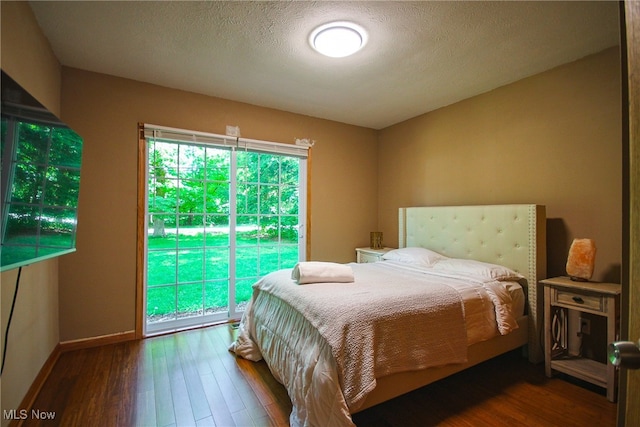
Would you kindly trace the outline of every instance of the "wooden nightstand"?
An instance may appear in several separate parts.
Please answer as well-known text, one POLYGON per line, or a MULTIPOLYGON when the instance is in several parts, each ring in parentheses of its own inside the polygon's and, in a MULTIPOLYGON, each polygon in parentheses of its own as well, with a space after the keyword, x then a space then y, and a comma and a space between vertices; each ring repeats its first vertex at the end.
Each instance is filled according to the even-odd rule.
POLYGON ((608 401, 616 402, 617 370, 609 361, 603 363, 573 354, 569 349, 570 340, 577 336, 582 330, 572 330, 569 326, 569 312, 574 311, 596 315, 605 317, 607 322, 607 344, 617 340, 619 333, 621 284, 571 281, 568 277, 557 277, 539 281, 544 287, 544 337, 545 369, 547 377, 551 377, 553 369, 605 388, 608 401))
POLYGON ((387 252, 394 248, 371 249, 373 248, 365 247, 367 248, 356 248, 357 258, 357 263, 368 263, 380 261, 382 260, 382 256, 387 252))

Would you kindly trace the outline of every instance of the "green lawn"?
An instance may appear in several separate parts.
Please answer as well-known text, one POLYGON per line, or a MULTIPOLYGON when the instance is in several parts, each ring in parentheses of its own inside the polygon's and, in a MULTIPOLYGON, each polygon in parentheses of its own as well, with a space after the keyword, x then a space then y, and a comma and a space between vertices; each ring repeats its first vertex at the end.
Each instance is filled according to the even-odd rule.
MULTIPOLYGON (((229 236, 227 233, 168 234, 164 237, 149 237, 148 242, 147 279, 147 316, 151 319, 159 319, 177 311, 178 315, 201 312, 203 303, 207 313, 226 311, 228 297, 229 255, 229 236)), ((283 241, 281 246, 277 242, 257 236, 255 231, 237 233, 236 288, 236 304, 248 301, 252 291, 251 287, 259 277, 281 268, 293 267, 298 259, 297 241, 283 241), (259 255, 256 249, 259 242, 259 255)))

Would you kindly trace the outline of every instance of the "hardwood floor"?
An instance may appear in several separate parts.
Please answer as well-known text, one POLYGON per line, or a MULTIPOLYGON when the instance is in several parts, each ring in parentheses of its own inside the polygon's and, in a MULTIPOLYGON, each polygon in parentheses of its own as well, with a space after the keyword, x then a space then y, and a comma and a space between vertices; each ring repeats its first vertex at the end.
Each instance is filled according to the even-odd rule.
MULTIPOLYGON (((35 402, 33 410, 55 414, 55 420, 36 420, 30 412, 23 425, 106 426, 287 426, 291 404, 285 389, 275 380, 264 362, 256 363, 237 358, 226 349, 236 333, 227 324, 143 340, 69 352, 62 354, 35 402)), ((495 359, 426 387, 354 415, 354 421, 357 427, 456 426, 615 426, 616 405, 607 401, 601 389, 593 390, 559 378, 546 379, 542 365, 531 365, 514 352, 495 359)))

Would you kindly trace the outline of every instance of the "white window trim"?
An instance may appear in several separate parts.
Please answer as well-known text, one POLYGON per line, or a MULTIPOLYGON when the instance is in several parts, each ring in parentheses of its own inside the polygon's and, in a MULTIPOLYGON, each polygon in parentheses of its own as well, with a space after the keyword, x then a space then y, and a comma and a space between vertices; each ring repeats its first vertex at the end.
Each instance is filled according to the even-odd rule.
MULTIPOLYGON (((188 143, 231 149, 233 158, 237 150, 245 150, 266 153, 271 153, 307 159, 310 146, 289 144, 230 136, 182 129, 149 124, 144 124, 144 138, 153 138, 157 141, 188 143)), ((300 210, 299 219, 299 260, 306 260, 307 196, 307 161, 300 163, 299 178, 299 206, 300 210)), ((160 324, 149 324, 143 319, 143 336, 150 336, 156 333, 162 333, 212 324, 223 320, 219 313, 201 316, 198 322, 194 323, 192 318, 173 320, 170 329, 160 324)), ((243 313, 236 310, 235 295, 235 288, 229 294, 229 311, 225 317, 229 319, 237 317, 243 313)), ((147 300, 146 295, 147 284, 145 275, 143 282, 143 306, 146 311, 147 300)), ((235 262, 230 262, 230 275, 235 273, 235 262)), ((147 248, 144 244, 144 265, 147 265, 147 248)), ((148 231, 147 215, 145 215, 144 229, 148 231)), ((232 184, 235 188, 235 173, 231 174, 232 184)), ((148 170, 145 165, 145 182, 148 181, 148 170)), ((235 224, 236 218, 233 214, 229 219, 235 224)), ((147 195, 145 190, 145 207, 148 203, 146 199, 147 195)), ((149 165, 147 157, 144 164, 149 165)), ((235 239, 235 235, 229 237, 235 239)), ((144 156, 148 154, 147 149, 144 156)), ((145 232, 145 242, 147 237, 145 232)))

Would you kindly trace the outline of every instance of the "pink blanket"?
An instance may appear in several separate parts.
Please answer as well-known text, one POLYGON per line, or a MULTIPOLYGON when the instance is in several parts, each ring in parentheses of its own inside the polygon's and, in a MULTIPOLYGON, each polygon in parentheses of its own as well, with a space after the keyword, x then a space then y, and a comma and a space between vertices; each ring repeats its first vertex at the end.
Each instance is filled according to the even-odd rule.
POLYGON ((352 264, 355 278, 355 283, 319 283, 299 287, 291 278, 291 270, 284 270, 270 274, 255 285, 259 291, 269 293, 284 301, 304 315, 326 340, 336 361, 341 388, 350 411, 357 410, 376 385, 376 378, 394 373, 466 361, 467 341, 462 305, 459 294, 446 284, 446 277, 425 284, 424 275, 408 271, 402 272, 358 264, 352 264))

